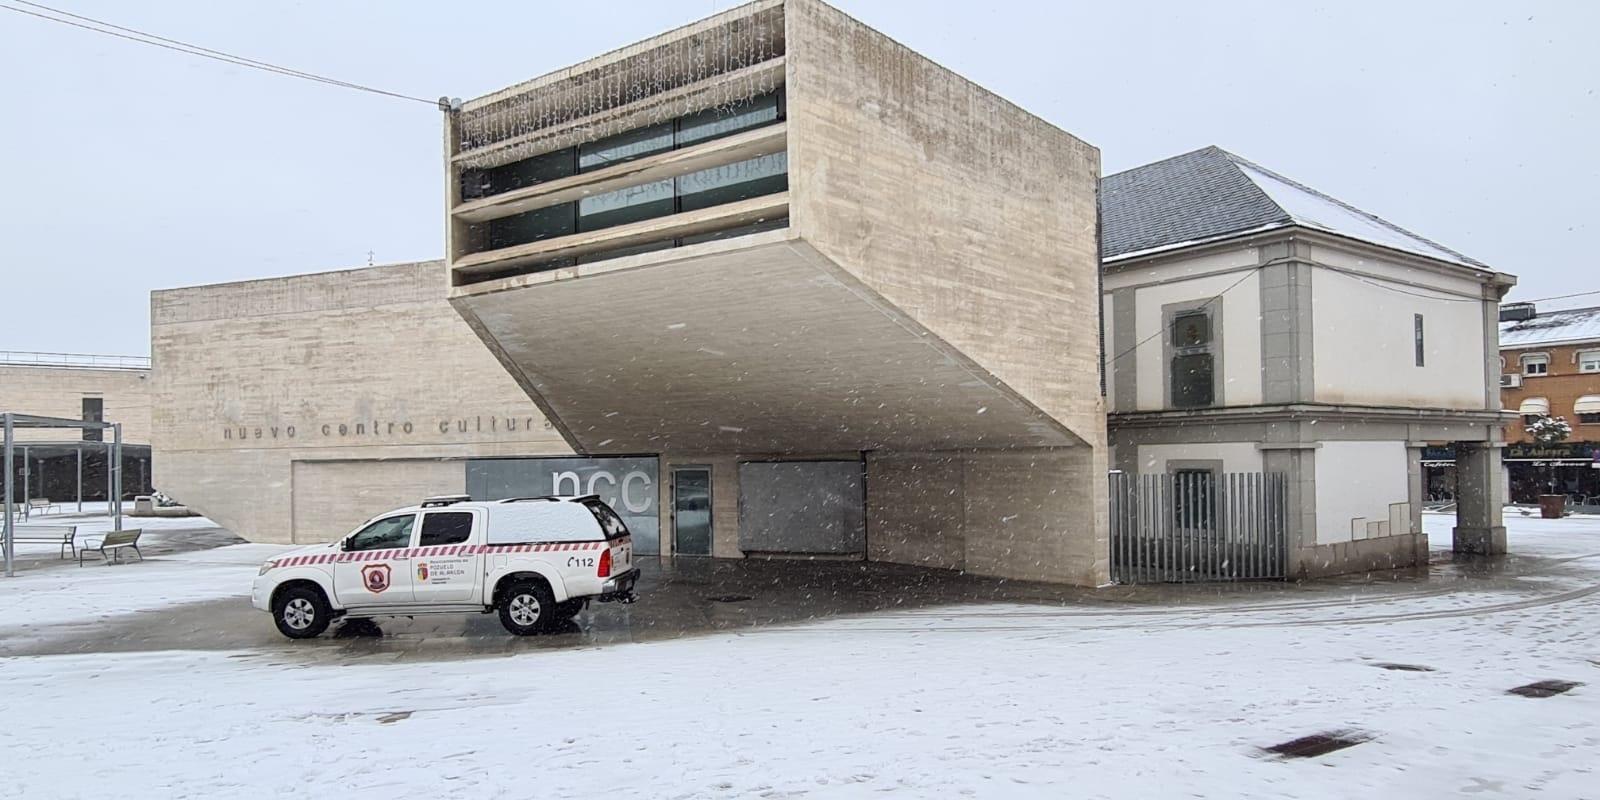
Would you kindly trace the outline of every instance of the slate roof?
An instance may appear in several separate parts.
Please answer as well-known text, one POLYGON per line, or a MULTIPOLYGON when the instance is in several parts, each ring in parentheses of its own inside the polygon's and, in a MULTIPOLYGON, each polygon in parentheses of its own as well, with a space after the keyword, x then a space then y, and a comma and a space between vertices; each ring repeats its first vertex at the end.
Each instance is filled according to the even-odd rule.
POLYGON ((1531 319, 1518 322, 1511 321, 1501 322, 1499 328, 1501 349, 1515 349, 1533 346, 1571 342, 1600 341, 1600 309, 1592 307, 1545 312, 1541 312, 1531 319))
POLYGON ((1247 232, 1297 225, 1322 230, 1381 246, 1477 268, 1486 268, 1484 264, 1214 146, 1205 148, 1104 177, 1101 184, 1102 257, 1106 259, 1190 245, 1247 232))

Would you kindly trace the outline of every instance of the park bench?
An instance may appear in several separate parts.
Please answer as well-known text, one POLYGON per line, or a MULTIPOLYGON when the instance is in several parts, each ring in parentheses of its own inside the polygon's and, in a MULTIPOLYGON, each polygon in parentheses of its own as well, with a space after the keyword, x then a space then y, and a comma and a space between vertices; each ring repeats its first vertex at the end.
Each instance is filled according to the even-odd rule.
POLYGON ((61 558, 67 558, 67 552, 70 548, 74 556, 78 555, 75 546, 76 526, 16 526, 14 533, 14 541, 20 543, 37 543, 59 545, 61 549, 61 558))
POLYGON ((123 549, 130 549, 143 560, 142 554, 137 547, 143 529, 132 529, 108 532, 97 542, 91 543, 87 541, 78 549, 78 559, 80 567, 84 564, 84 556, 91 552, 96 552, 102 560, 109 562, 115 558, 120 563, 120 554, 123 549))
POLYGON ((59 511, 60 506, 46 498, 31 498, 27 500, 27 514, 31 516, 34 513, 47 513, 52 509, 59 511))

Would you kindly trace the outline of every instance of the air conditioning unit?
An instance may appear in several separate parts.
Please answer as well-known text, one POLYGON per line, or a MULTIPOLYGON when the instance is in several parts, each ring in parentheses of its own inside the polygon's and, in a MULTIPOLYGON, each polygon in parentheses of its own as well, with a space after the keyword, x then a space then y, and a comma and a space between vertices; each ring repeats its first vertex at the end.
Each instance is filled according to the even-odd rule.
POLYGON ((1500 384, 1502 388, 1521 388, 1523 376, 1519 374, 1502 374, 1500 384))

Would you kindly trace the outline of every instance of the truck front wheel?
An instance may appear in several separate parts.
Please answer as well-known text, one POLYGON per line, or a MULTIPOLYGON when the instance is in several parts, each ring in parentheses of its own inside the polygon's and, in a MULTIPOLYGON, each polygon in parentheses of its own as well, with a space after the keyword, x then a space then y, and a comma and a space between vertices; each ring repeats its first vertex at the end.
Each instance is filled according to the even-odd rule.
POLYGON ((279 631, 285 636, 292 639, 314 638, 324 632, 331 622, 332 611, 321 591, 311 586, 290 586, 277 594, 273 604, 273 617, 279 631))
POLYGON ((523 636, 535 634, 548 627, 556 612, 554 599, 549 589, 539 580, 523 579, 513 583, 504 592, 499 608, 499 616, 503 626, 512 634, 523 636))

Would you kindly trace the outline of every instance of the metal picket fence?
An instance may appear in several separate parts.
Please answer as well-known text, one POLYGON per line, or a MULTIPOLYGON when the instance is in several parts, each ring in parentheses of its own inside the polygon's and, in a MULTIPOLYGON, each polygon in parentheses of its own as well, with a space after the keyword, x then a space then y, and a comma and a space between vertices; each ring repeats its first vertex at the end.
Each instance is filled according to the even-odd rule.
POLYGON ((1170 474, 1144 475, 1117 472, 1110 475, 1111 554, 1112 578, 1120 583, 1211 582, 1284 578, 1287 566, 1286 518, 1286 479, 1282 473, 1215 473, 1203 470, 1181 471, 1170 474))

